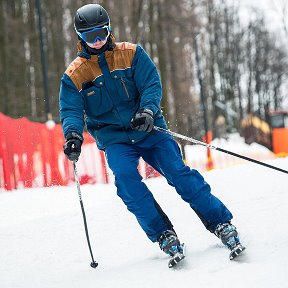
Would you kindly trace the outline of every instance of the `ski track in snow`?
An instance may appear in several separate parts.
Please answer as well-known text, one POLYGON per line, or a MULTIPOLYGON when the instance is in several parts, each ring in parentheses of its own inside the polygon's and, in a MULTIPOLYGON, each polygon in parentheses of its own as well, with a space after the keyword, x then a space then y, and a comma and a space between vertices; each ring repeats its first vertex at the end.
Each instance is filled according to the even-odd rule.
MULTIPOLYGON (((281 288, 288 287, 286 276, 288 271, 288 255, 287 248, 288 242, 287 175, 255 164, 248 164, 227 169, 215 170, 203 174, 205 178, 212 188, 213 194, 220 198, 232 212, 234 216, 233 224, 238 227, 243 244, 247 247, 246 253, 240 258, 234 261, 229 261, 229 252, 216 237, 206 230, 197 216, 175 191, 163 178, 145 180, 155 197, 174 225, 180 240, 186 244, 186 257, 179 269, 168 269, 168 258, 159 248, 157 244, 149 241, 132 215, 116 195, 116 188, 112 185, 81 185, 83 199, 94 257, 100 264, 95 270, 90 267, 91 261, 86 239, 76 186, 20 190, 0 193, 0 288, 42 288, 115 287, 119 288, 164 287, 242 287, 281 288)), ((288 170, 288 158, 268 161, 268 163, 288 170)))

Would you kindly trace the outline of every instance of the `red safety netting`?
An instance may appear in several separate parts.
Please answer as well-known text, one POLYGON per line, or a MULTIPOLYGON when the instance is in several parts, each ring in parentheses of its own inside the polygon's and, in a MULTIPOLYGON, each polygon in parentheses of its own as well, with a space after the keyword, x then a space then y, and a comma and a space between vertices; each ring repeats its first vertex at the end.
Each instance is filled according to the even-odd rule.
MULTIPOLYGON (((37 123, 30 121, 26 118, 12 119, 0 113, 0 187, 9 190, 26 187, 41 187, 57 185, 65 185, 74 180, 73 169, 71 162, 67 160, 63 152, 63 148, 64 140, 62 132, 61 125, 54 124, 53 122, 45 124, 37 123)), ((81 183, 108 183, 108 178, 104 153, 96 148, 95 142, 88 133, 84 133, 85 140, 82 147, 83 152, 77 164, 79 177, 81 183)))

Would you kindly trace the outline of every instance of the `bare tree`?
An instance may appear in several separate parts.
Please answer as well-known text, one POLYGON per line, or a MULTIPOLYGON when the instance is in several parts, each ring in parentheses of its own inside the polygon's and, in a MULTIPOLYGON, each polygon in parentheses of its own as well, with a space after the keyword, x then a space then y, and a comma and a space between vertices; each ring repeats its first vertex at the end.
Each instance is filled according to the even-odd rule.
MULTIPOLYGON (((170 128, 199 137, 204 135, 203 113, 200 103, 199 86, 195 71, 195 52, 193 48, 193 38, 196 33, 200 33, 200 54, 205 84, 205 101, 208 107, 209 127, 213 129, 217 116, 224 115, 231 128, 238 128, 238 122, 249 113, 257 113, 263 117, 267 108, 280 109, 285 96, 285 88, 288 83, 286 70, 287 62, 287 52, 284 45, 280 45, 266 27, 265 18, 255 10, 256 18, 251 20, 249 25, 244 25, 239 18, 237 1, 212 0, 181 0, 177 1, 167 0, 100 0, 96 2, 102 4, 110 13, 112 29, 117 41, 129 41, 142 45, 147 51, 156 64, 162 80, 163 95, 162 108, 170 128), (227 107, 237 112, 239 118, 228 118, 227 107), (225 105, 223 109, 217 103, 225 105)), ((2 37, 0 69, 1 77, 3 83, 0 92, 0 111, 13 117, 25 116, 37 121, 45 121, 45 106, 41 68, 37 15, 34 1, 24 0, 2 0, 0 4, 1 13, 0 26, 2 37)), ((73 18, 76 11, 80 6, 92 2, 88 0, 62 1, 42 1, 44 25, 47 38, 47 44, 49 96, 54 120, 58 121, 58 94, 60 78, 66 67, 76 56, 77 37, 73 25, 73 18)), ((274 0, 278 13, 282 15, 283 29, 287 32, 287 3, 283 0, 274 0)))

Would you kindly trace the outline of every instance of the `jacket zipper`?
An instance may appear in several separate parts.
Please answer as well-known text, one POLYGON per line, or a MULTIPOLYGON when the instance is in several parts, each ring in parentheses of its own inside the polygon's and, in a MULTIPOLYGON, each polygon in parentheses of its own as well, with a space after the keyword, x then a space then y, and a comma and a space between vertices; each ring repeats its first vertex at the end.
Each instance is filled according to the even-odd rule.
POLYGON ((125 82, 125 81, 121 76, 121 81, 125 91, 128 98, 130 98, 127 88, 125 82))

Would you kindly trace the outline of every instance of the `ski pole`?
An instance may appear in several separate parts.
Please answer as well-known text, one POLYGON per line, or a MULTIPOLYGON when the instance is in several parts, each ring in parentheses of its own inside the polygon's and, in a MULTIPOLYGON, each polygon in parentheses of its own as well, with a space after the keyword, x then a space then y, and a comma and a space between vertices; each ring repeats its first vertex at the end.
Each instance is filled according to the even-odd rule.
POLYGON ((171 131, 160 127, 154 126, 153 128, 154 130, 163 132, 170 135, 199 145, 225 153, 239 158, 244 159, 263 166, 282 172, 288 174, 288 171, 274 166, 268 164, 257 160, 255 159, 250 158, 246 156, 241 155, 231 151, 223 149, 219 147, 199 141, 190 137, 185 136, 171 131))
POLYGON ((76 165, 76 161, 73 161, 74 174, 77 187, 80 204, 82 212, 84 223, 85 230, 86 236, 87 241, 91 257, 92 261, 89 265, 93 268, 95 268, 99 265, 98 264, 94 259, 90 242, 88 230, 86 218, 84 207, 83 203, 82 198, 80 187, 80 183, 79 181, 77 169, 76 165))

